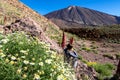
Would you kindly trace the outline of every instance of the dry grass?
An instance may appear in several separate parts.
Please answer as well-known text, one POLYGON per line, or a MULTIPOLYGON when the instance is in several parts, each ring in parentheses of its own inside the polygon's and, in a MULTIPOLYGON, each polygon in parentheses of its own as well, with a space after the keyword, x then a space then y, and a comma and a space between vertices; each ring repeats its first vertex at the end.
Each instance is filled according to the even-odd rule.
POLYGON ((59 43, 61 41, 57 41, 61 38, 62 31, 54 24, 50 21, 44 17, 40 15, 36 12, 31 9, 22 3, 16 0, 1 0, 0 3, 0 25, 6 25, 10 24, 16 20, 17 19, 23 18, 25 17, 29 17, 33 19, 34 21, 35 19, 35 22, 39 24, 40 28, 41 26, 43 30, 46 30, 44 31, 45 33, 45 34, 53 40, 54 39, 55 41, 59 43))

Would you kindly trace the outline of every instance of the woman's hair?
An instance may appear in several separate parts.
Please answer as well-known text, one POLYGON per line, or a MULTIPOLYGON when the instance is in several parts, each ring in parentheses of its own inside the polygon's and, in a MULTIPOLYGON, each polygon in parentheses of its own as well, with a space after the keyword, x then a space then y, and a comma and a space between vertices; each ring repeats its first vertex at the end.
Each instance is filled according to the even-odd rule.
POLYGON ((67 47, 67 49, 71 50, 73 47, 71 44, 68 44, 67 47))

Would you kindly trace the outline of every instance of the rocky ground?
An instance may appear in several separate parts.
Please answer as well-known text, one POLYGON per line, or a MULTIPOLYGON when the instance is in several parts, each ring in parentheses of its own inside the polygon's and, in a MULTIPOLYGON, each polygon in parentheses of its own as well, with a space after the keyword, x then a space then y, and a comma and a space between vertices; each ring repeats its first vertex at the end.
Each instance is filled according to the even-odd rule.
POLYGON ((33 19, 29 18, 22 18, 24 19, 19 19, 9 25, 3 27, 4 31, 4 34, 13 33, 11 32, 19 31, 23 31, 27 33, 29 35, 33 37, 38 37, 40 41, 43 41, 47 43, 48 44, 50 44, 51 49, 55 50, 59 52, 61 51, 61 49, 57 44, 57 43, 49 38, 47 37, 49 36, 46 36, 44 31, 42 30, 41 26, 38 25, 33 19))
MULTIPOLYGON (((75 50, 78 52, 79 56, 81 56, 84 60, 92 62, 102 63, 100 64, 110 63, 116 66, 115 70, 113 70, 113 74, 114 74, 117 68, 118 62, 118 58, 117 60, 116 54, 120 55, 120 44, 113 43, 109 43, 105 41, 93 41, 78 39, 80 40, 75 41, 74 46, 75 50), (106 55, 108 56, 105 56, 106 55)), ((92 71, 89 70, 87 66, 86 67, 84 65, 84 68, 86 68, 87 71, 84 72, 87 72, 87 74, 85 73, 83 74, 90 76, 92 72, 92 76, 90 77, 94 76, 93 74, 97 75, 95 74, 97 73, 93 70, 95 69, 91 69, 92 71), (90 74, 88 74, 89 72, 90 74)), ((83 71, 85 70, 82 68, 79 67, 81 67, 81 63, 79 63, 80 65, 77 70, 78 73, 75 74, 78 76, 80 76, 82 71, 83 71), (80 71, 81 69, 83 70, 81 71, 80 71)), ((80 80, 81 80, 81 78, 77 79, 80 80)), ((91 80, 95 80, 93 79, 88 79, 91 80)))
POLYGON ((77 80, 84 80, 86 78, 88 80, 96 80, 97 78, 97 72, 93 69, 95 68, 89 67, 87 65, 80 61, 78 61, 78 65, 76 70, 75 71, 76 76, 77 80))
POLYGON ((83 40, 78 40, 80 41, 76 41, 76 44, 78 45, 75 45, 77 49, 79 55, 80 55, 85 59, 88 61, 92 61, 93 62, 94 61, 100 63, 112 63, 116 65, 117 65, 118 61, 119 60, 117 60, 115 55, 118 54, 120 54, 120 50, 119 52, 120 48, 120 44, 112 43, 104 42, 98 41, 100 42, 95 41, 83 40), (106 57, 103 55, 108 55, 111 57, 106 57))

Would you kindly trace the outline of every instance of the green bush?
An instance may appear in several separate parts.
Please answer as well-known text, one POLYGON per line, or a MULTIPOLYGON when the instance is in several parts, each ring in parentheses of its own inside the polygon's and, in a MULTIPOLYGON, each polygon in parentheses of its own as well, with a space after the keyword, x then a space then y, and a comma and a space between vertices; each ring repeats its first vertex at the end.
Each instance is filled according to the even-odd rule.
POLYGON ((14 67, 10 64, 6 63, 2 60, 0 58, 0 80, 20 80, 20 75, 17 75, 16 72, 16 68, 14 67))
POLYGON ((92 49, 88 47, 82 47, 82 50, 86 50, 84 51, 90 52, 92 49))
POLYGON ((108 63, 106 64, 98 64, 92 65, 97 72, 99 73, 98 78, 101 80, 102 80, 106 77, 108 77, 112 75, 112 70, 115 68, 114 65, 108 63))
POLYGON ((73 71, 70 66, 65 66, 65 63, 63 62, 63 58, 55 52, 50 50, 50 46, 47 44, 43 42, 40 42, 37 38, 33 38, 29 36, 22 32, 22 33, 17 32, 17 33, 10 34, 6 36, 0 40, 0 45, 3 45, 1 46, 0 55, 0 60, 1 58, 0 65, 0 69, 1 67, 0 74, 0 80, 57 80, 59 78, 61 80, 73 80, 75 79, 73 71), (6 77, 2 77, 2 75, 6 75, 6 77), (6 70, 1 70, 4 69, 6 70))
POLYGON ((1 41, 4 37, 0 32, 0 39, 1 41))

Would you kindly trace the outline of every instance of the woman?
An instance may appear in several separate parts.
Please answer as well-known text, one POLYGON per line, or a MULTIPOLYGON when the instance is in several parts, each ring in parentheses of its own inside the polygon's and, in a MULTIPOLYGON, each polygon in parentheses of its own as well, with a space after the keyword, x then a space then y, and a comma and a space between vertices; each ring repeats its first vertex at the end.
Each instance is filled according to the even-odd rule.
POLYGON ((65 49, 64 48, 65 57, 64 55, 64 60, 68 62, 69 64, 72 57, 72 65, 75 69, 77 67, 77 63, 78 57, 77 53, 73 50, 73 46, 70 44, 69 43, 65 49))

